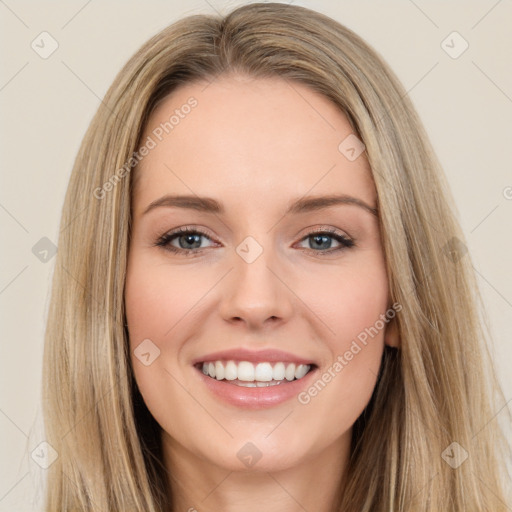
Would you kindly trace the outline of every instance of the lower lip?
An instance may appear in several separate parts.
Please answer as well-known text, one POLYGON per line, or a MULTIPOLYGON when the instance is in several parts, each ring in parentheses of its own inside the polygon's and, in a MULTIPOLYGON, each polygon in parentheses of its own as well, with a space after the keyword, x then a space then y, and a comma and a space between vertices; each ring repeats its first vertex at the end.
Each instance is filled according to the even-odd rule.
POLYGON ((241 408, 254 409, 260 409, 272 407, 298 396, 301 391, 308 387, 317 369, 310 370, 303 378, 292 381, 284 381, 283 383, 272 386, 262 387, 245 387, 227 383, 226 381, 220 381, 205 375, 200 369, 194 368, 208 389, 215 395, 230 404, 241 408))

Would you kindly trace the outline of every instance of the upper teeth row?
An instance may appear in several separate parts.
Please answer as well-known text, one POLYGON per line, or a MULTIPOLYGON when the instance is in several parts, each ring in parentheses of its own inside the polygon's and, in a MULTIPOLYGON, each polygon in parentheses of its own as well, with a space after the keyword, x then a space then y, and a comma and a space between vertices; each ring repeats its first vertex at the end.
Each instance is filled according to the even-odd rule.
POLYGON ((257 381, 268 382, 274 380, 281 380, 285 379, 289 381, 302 378, 307 374, 310 369, 310 365, 278 362, 273 365, 269 362, 265 362, 254 364, 247 361, 236 362, 231 360, 224 363, 222 361, 208 362, 203 362, 202 373, 218 380, 238 380, 250 382, 257 381))

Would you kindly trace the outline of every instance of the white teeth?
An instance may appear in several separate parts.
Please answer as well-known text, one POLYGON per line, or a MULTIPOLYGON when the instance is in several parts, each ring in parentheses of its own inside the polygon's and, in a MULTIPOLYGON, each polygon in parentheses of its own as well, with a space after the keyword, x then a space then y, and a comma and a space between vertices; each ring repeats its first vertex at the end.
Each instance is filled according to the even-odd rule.
POLYGON ((237 381, 234 384, 247 387, 264 387, 278 384, 285 380, 290 381, 303 378, 309 371, 311 367, 310 365, 278 362, 273 364, 269 362, 265 362, 254 364, 247 361, 236 362, 231 360, 224 363, 223 361, 213 361, 203 363, 202 368, 203 373, 218 380, 237 381))
POLYGON ((236 363, 233 361, 228 361, 225 367, 225 379, 229 381, 237 379, 238 372, 236 363))
POLYGON ((299 379, 305 376, 307 373, 309 369, 309 366, 307 365, 302 365, 302 364, 298 366, 297 367, 295 371, 295 378, 299 379))
POLYGON ((255 369, 254 379, 258 381, 265 382, 270 382, 273 378, 273 371, 272 367, 270 363, 258 363, 255 369))
POLYGON ((220 361, 217 361, 215 364, 215 378, 218 380, 223 380, 225 377, 225 372, 224 367, 220 361))
POLYGON ((292 364, 288 364, 285 371, 285 378, 289 381, 293 380, 295 376, 295 372, 296 368, 294 364, 290 363, 292 364))
POLYGON ((255 369, 253 364, 249 362, 245 361, 241 361, 238 365, 238 380, 249 382, 253 382, 255 379, 255 369))
POLYGON ((266 387, 278 385, 282 383, 282 381, 274 380, 273 380, 269 382, 256 382, 256 385, 259 387, 266 387))
POLYGON ((285 377, 285 367, 284 363, 280 362, 279 362, 274 365, 273 370, 273 378, 276 380, 283 380, 285 377))

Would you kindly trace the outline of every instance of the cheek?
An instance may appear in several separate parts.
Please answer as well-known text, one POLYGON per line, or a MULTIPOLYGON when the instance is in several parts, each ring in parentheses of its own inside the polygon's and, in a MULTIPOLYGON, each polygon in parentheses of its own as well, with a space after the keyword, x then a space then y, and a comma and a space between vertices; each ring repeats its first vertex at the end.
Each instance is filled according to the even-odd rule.
POLYGON ((301 293, 308 304, 314 304, 313 309, 329 329, 329 334, 324 338, 329 350, 329 360, 325 361, 317 380, 298 400, 321 418, 324 414, 333 419, 333 429, 331 433, 334 437, 340 426, 346 429, 350 427, 364 409, 371 397, 375 386, 384 348, 384 335, 387 324, 385 315, 388 304, 388 281, 384 264, 381 258, 374 258, 365 265, 338 270, 325 277, 316 275, 314 289, 310 286, 304 287, 301 293), (320 286, 324 291, 323 295, 319 293, 320 286), (309 289, 309 297, 305 292, 309 289))
POLYGON ((338 292, 335 301, 338 307, 332 313, 332 320, 336 334, 335 355, 338 360, 341 355, 347 390, 356 387, 369 398, 379 369, 384 343, 384 334, 387 323, 385 315, 388 304, 388 280, 383 263, 373 265, 361 272, 355 272, 340 279, 336 288, 338 292))
POLYGON ((130 261, 127 272, 125 292, 126 315, 130 334, 130 342, 134 344, 146 338, 154 339, 157 343, 172 335, 176 327, 186 316, 194 305, 207 290, 207 283, 200 289, 197 285, 199 281, 195 279, 192 283, 190 277, 185 276, 183 272, 175 271, 170 272, 169 268, 161 264, 156 264, 150 259, 135 254, 130 261))
POLYGON ((169 419, 169 403, 178 404, 183 400, 183 395, 173 376, 181 380, 175 371, 176 366, 172 360, 177 357, 176 346, 171 350, 165 339, 172 333, 172 329, 186 313, 183 294, 176 292, 177 283, 165 276, 165 268, 161 265, 156 265, 142 254, 136 253, 130 256, 127 272, 125 288, 125 296, 126 318, 128 326, 131 363, 136 381, 145 403, 155 420, 167 429, 172 429, 169 419), (139 349, 144 346, 144 350, 139 349))
POLYGON ((165 424, 169 403, 180 403, 188 397, 178 382, 183 382, 181 359, 183 355, 183 347, 187 347, 188 333, 194 332, 200 321, 202 304, 201 300, 218 279, 218 274, 207 269, 201 272, 190 271, 164 264, 152 255, 136 248, 129 256, 125 286, 125 307, 129 336, 130 356, 136 381, 146 403, 156 420, 165 424), (141 352, 150 356, 138 359, 141 352), (153 354, 159 354, 153 360, 153 354), (138 348, 145 346, 144 351, 138 348))
POLYGON ((306 280, 297 280, 303 283, 298 293, 325 324, 329 329, 331 343, 331 348, 343 349, 347 342, 357 337, 360 333, 373 326, 386 311, 388 304, 388 280, 384 264, 381 258, 370 258, 364 265, 352 265, 322 274, 317 272, 306 280))

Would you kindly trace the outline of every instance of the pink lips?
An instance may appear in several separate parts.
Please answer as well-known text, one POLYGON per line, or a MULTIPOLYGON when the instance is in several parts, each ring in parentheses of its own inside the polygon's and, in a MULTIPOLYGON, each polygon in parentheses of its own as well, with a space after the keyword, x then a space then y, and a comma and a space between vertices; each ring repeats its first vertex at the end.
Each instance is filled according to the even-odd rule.
POLYGON ((198 358, 192 362, 199 378, 211 393, 225 402, 237 407, 256 410, 278 405, 297 396, 302 391, 311 385, 316 375, 317 366, 312 360, 303 358, 290 353, 279 350, 269 349, 258 351, 253 351, 246 349, 241 348, 212 353, 198 358), (291 381, 284 380, 281 384, 265 387, 241 387, 223 380, 219 381, 206 375, 202 372, 201 363, 219 360, 249 361, 253 363, 266 362, 279 362, 311 365, 311 369, 303 378, 291 381))
POLYGON ((242 387, 223 381, 219 381, 206 375, 199 369, 195 369, 198 376, 206 386, 210 392, 227 403, 238 407, 257 410, 278 405, 297 396, 302 391, 311 385, 317 373, 316 368, 311 370, 303 378, 291 381, 284 380, 282 384, 266 387, 242 387))

